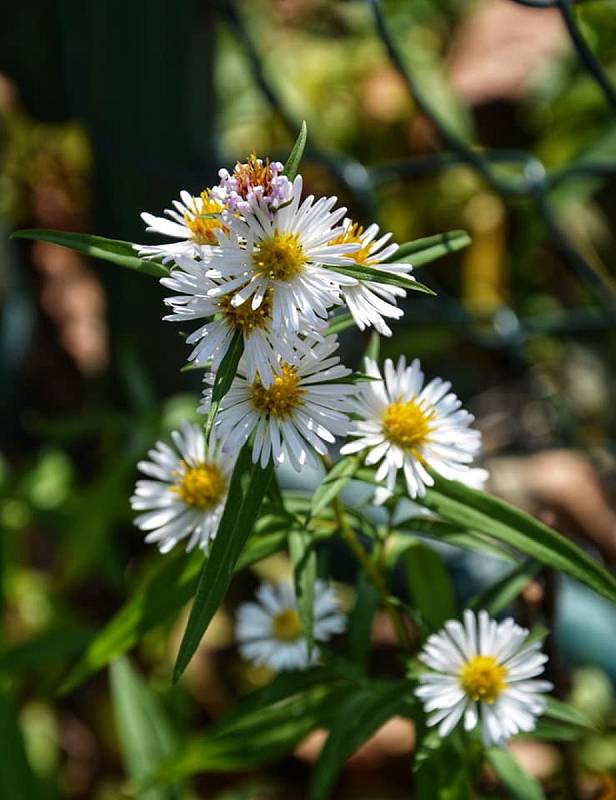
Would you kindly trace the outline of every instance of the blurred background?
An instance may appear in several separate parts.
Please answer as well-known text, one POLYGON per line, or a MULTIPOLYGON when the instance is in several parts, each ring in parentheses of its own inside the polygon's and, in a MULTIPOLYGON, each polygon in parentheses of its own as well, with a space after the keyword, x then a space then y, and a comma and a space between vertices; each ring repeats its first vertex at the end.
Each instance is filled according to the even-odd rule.
MULTIPOLYGON (((29 797, 109 800, 129 795, 105 671, 64 697, 55 695, 60 680, 88 642, 128 597, 140 575, 160 558, 131 525, 129 502, 137 462, 154 440, 194 414, 199 378, 179 371, 188 351, 174 326, 161 323, 163 290, 152 280, 51 245, 8 240, 15 228, 60 228, 149 243, 138 213, 160 213, 184 188, 196 194, 249 153, 284 159, 304 117, 309 127, 309 148, 302 169, 309 192, 337 194, 359 222, 376 221, 399 242, 462 227, 472 235, 472 246, 421 269, 420 279, 439 292, 436 298, 416 294, 406 300, 404 319, 382 345, 382 356, 420 356, 428 374, 449 378, 482 429, 491 490, 536 515, 576 541, 610 568, 616 563, 615 458, 616 251, 615 247, 616 101, 616 1, 572 3, 537 0, 389 0, 380 9, 366 0, 220 0, 213 2, 25 0, 4 3, 0 16, 0 596, 3 630, 0 640, 0 797, 15 798, 3 764, 27 764, 36 788, 29 797)), ((597 728, 577 746, 519 742, 515 753, 553 797, 565 797, 563 773, 580 797, 616 798, 616 616, 606 602, 577 586, 545 573, 527 587, 515 608, 523 622, 538 606, 555 632, 548 642, 559 693, 589 714, 597 728)), ((229 608, 220 612, 182 688, 171 688, 168 679, 183 621, 158 626, 133 653, 133 662, 161 694, 180 736, 198 732, 233 704, 234 698, 267 679, 242 662, 233 647, 231 608, 260 578, 288 574, 288 563, 277 557, 233 586, 229 608)), ((394 719, 348 763, 335 797, 407 797, 412 726, 394 719)), ((299 798, 319 742, 314 738, 274 768, 246 774, 202 777, 194 783, 195 797, 299 798)), ((498 562, 443 547, 461 601, 500 575, 498 562)), ((376 620, 375 659, 383 665, 392 655, 392 638, 385 622, 376 620)), ((355 367, 367 340, 343 334, 343 359, 355 367)), ((334 574, 351 583, 350 564, 334 552, 334 574)))

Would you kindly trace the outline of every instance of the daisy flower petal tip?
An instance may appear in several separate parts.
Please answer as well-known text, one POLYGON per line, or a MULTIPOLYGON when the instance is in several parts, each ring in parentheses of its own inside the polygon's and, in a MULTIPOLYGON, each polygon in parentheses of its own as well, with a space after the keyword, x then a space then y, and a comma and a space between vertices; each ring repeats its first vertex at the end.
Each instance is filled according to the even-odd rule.
MULTIPOLYGON (((314 645, 310 654, 302 629, 296 596, 291 583, 283 582, 276 584, 262 584, 256 592, 256 602, 250 602, 240 605, 236 613, 236 636, 242 657, 258 666, 266 666, 277 672, 288 670, 302 670, 318 663, 320 654, 318 646, 314 645)), ((346 617, 341 611, 336 592, 323 581, 316 580, 313 616, 315 642, 326 642, 335 635, 343 632, 346 626, 346 617)))
POLYGON ((252 208, 252 213, 232 217, 230 236, 220 236, 216 267, 227 281, 224 289, 231 293, 233 306, 249 303, 256 309, 269 290, 272 304, 272 327, 274 331, 284 330, 296 332, 316 326, 319 320, 326 320, 332 307, 341 303, 340 286, 358 283, 355 279, 336 273, 333 267, 353 264, 348 254, 357 248, 356 244, 332 244, 339 231, 338 224, 345 209, 332 210, 336 198, 322 198, 316 201, 311 197, 301 200, 302 178, 298 175, 293 183, 290 199, 273 213, 267 213, 258 205, 252 208))
POLYGON ((478 472, 470 466, 481 449, 481 434, 471 427, 474 417, 461 408, 461 401, 451 392, 449 383, 437 378, 426 384, 420 362, 416 359, 407 367, 405 357, 400 357, 396 366, 389 358, 385 362, 383 375, 374 361, 366 360, 366 372, 375 379, 359 384, 354 410, 358 419, 350 435, 356 438, 342 447, 341 454, 364 452, 366 465, 377 465, 376 480, 384 483, 378 499, 382 502, 393 494, 398 471, 403 471, 409 496, 415 498, 425 495, 425 487, 434 484, 427 467, 446 478, 476 484, 488 475, 484 471, 478 472))
MULTIPOLYGON (((341 287, 342 296, 359 328, 363 330, 373 326, 377 332, 385 336, 391 336, 392 332, 385 319, 400 319, 404 313, 397 305, 397 298, 406 297, 406 291, 401 287, 368 280, 362 280, 353 285, 341 287)), ((356 264, 363 267, 369 267, 377 273, 386 273, 392 276, 402 276, 414 279, 411 275, 412 267, 409 263, 389 263, 388 259, 392 257, 398 249, 398 245, 389 241, 391 237, 390 233, 379 236, 379 226, 374 223, 365 229, 347 217, 343 223, 342 230, 330 244, 355 244, 357 249, 347 255, 356 264)))
POLYGON ((215 537, 223 510, 235 457, 221 451, 220 444, 213 439, 207 445, 201 426, 185 423, 171 435, 173 446, 159 440, 148 454, 148 459, 140 462, 137 468, 147 477, 137 481, 131 503, 133 510, 139 512, 134 524, 146 534, 145 541, 156 543, 162 552, 168 552, 180 541, 187 540, 186 546, 189 551, 197 546, 206 552, 211 540, 215 537))
POLYGON ((163 218, 145 212, 140 215, 146 226, 146 231, 176 240, 170 243, 151 245, 134 245, 141 258, 162 258, 163 262, 175 261, 181 256, 196 257, 203 257, 211 246, 217 246, 219 232, 226 230, 225 218, 227 210, 225 204, 214 196, 210 190, 206 189, 200 195, 195 197, 185 190, 180 193, 180 200, 173 200, 173 208, 165 210, 163 218))
POLYGON ((546 709, 545 693, 554 688, 549 681, 537 679, 544 670, 547 657, 540 650, 540 642, 528 643, 529 630, 518 626, 510 617, 499 624, 483 610, 476 614, 467 608, 462 622, 451 620, 436 634, 429 637, 419 658, 429 670, 421 675, 416 693, 428 715, 428 726, 438 726, 439 736, 447 736, 462 719, 466 731, 480 724, 484 746, 497 745, 503 747, 514 734, 534 730, 538 716, 546 709))
MULTIPOLYGON (((341 364, 335 352, 338 346, 336 336, 328 336, 317 342, 307 351, 299 351, 293 364, 280 360, 272 382, 267 387, 257 373, 251 381, 244 356, 229 392, 222 400, 215 423, 216 434, 229 452, 237 452, 254 432, 252 461, 265 467, 272 457, 275 467, 288 463, 298 471, 307 465, 317 466, 316 454, 325 456, 337 437, 347 436, 353 425, 349 416, 352 410, 352 399, 356 391, 355 384, 341 381, 351 372, 341 364)), ((211 387, 207 386, 199 411, 207 415, 211 402, 211 387)))

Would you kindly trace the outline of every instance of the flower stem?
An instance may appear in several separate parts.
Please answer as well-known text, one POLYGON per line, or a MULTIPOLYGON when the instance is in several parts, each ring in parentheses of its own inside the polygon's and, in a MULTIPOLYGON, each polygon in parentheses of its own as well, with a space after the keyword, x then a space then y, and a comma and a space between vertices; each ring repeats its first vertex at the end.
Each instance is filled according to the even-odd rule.
POLYGON ((412 649, 412 643, 407 629, 398 609, 393 603, 383 576, 362 545, 353 529, 348 523, 340 497, 336 497, 332 502, 333 508, 338 525, 340 536, 353 554, 371 582, 375 587, 396 634, 402 648, 409 653, 412 649))

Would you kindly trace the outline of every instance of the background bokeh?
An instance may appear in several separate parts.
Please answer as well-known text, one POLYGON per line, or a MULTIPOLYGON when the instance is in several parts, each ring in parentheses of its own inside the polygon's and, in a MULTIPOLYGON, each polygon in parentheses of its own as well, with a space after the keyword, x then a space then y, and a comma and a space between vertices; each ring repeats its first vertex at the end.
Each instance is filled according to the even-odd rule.
MULTIPOLYGON (((445 375, 478 418, 492 490, 568 534, 611 568, 616 563, 615 454, 616 251, 615 247, 616 101, 608 76, 616 73, 616 3, 606 0, 542 9, 507 0, 391 0, 383 3, 385 31, 366 0, 131 1, 23 0, 5 3, 0 13, 0 572, 0 797, 14 798, 3 766, 27 759, 37 785, 33 797, 108 800, 126 795, 126 781, 106 673, 100 673, 67 696, 57 697, 57 687, 69 666, 159 557, 132 526, 128 502, 138 458, 183 418, 193 418, 199 377, 179 371, 187 352, 175 326, 161 323, 163 290, 154 281, 46 244, 9 241, 10 232, 24 226, 81 230, 137 242, 147 242, 139 212, 159 213, 184 188, 197 193, 249 152, 284 158, 304 117, 309 126, 309 148, 302 170, 310 192, 337 194, 361 223, 377 222, 400 242, 460 227, 470 231, 472 246, 421 269, 421 277, 439 296, 413 295, 381 354, 420 356, 429 375, 445 375), (589 51, 571 46, 571 20, 589 51)), ((597 729, 577 746, 521 743, 515 752, 554 797, 563 797, 563 771, 582 797, 616 797, 616 737, 613 684, 616 677, 616 617, 609 605, 577 586, 544 573, 526 589, 515 608, 523 622, 539 609, 555 632, 549 641, 557 690, 592 717, 597 729)), ((235 697, 267 679, 241 662, 233 647, 231 608, 262 578, 287 574, 285 559, 276 558, 233 586, 228 608, 220 612, 182 688, 171 688, 168 678, 183 621, 158 627, 133 654, 133 662, 159 691, 180 736, 197 732, 231 706, 235 697)), ((412 729, 402 722, 381 732, 345 769, 336 797, 406 797, 412 729)), ((194 797, 299 797, 318 743, 310 740, 280 766, 257 773, 199 778, 194 797)), ((461 600, 499 575, 498 562, 443 548, 461 600)), ((375 665, 386 670, 393 643, 384 620, 375 627, 375 665)), ((351 566, 337 549, 329 554, 343 596, 350 596, 351 566)), ((355 333, 343 336, 343 358, 355 366, 367 340, 355 333)))

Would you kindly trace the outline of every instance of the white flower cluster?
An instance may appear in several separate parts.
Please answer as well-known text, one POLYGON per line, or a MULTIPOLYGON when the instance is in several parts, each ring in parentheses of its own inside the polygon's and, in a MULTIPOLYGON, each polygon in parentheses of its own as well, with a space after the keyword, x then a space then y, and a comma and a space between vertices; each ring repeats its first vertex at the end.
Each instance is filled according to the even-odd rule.
MULTIPOLYGON (((159 478, 156 486, 141 480, 132 503, 137 510, 149 510, 136 523, 165 549, 183 537, 196 535, 204 550, 215 532, 220 504, 225 501, 228 478, 214 484, 208 476, 217 463, 221 476, 228 476, 228 463, 251 438, 253 462, 265 465, 272 459, 275 467, 287 463, 299 471, 325 454, 337 438, 353 437, 343 448, 342 453, 363 452, 366 465, 378 463, 376 501, 381 504, 393 493, 398 472, 402 470, 410 497, 419 497, 432 482, 428 466, 448 478, 476 481, 478 470, 470 467, 480 448, 480 434, 470 428, 473 418, 440 378, 426 384, 418 361, 386 362, 384 378, 375 362, 366 362, 367 381, 355 382, 349 370, 339 362, 337 338, 325 330, 332 315, 345 304, 360 330, 372 326, 379 334, 392 335, 386 320, 402 318, 403 311, 396 303, 407 295, 404 288, 378 279, 410 278, 411 264, 392 261, 399 247, 374 224, 364 229, 348 218, 335 197, 302 197, 302 175, 289 180, 281 163, 251 157, 232 171, 219 170, 220 183, 195 197, 184 190, 163 218, 143 213, 147 229, 173 241, 153 246, 136 246, 142 257, 161 259, 172 267, 161 283, 174 294, 164 300, 171 312, 163 319, 199 325, 188 334, 189 362, 207 369, 200 411, 206 416, 211 408, 214 379, 232 342, 241 337, 243 352, 234 381, 218 407, 210 442, 200 441, 199 450, 210 455, 197 462, 186 452, 186 435, 175 435, 176 455, 160 442, 140 469, 159 478), (357 267, 367 268, 377 280, 358 278, 357 267), (162 453, 165 458, 165 475, 158 469, 162 453)), ((203 435, 192 429, 194 439, 203 435)))

